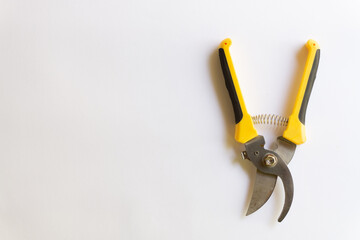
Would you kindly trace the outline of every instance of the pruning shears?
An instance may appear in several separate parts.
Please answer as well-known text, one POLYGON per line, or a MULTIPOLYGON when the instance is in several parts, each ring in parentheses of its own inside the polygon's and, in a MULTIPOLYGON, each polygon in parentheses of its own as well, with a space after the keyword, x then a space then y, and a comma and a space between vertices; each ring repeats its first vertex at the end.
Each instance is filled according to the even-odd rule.
POLYGON ((264 205, 270 197, 274 189, 278 177, 281 178, 285 193, 285 200, 283 208, 278 220, 280 222, 285 218, 292 204, 294 189, 292 176, 288 166, 293 156, 297 146, 306 141, 305 130, 305 118, 307 106, 316 76, 320 55, 320 49, 318 44, 315 40, 310 40, 305 44, 308 50, 308 54, 299 89, 296 98, 295 105, 289 118, 285 118, 272 115, 259 115, 255 117, 251 117, 247 111, 237 78, 235 72, 229 49, 232 43, 229 38, 222 41, 219 47, 219 55, 226 86, 230 96, 235 116, 235 140, 245 145, 245 151, 242 152, 242 158, 251 161, 256 168, 256 178, 251 200, 246 215, 252 214, 264 205), (264 149, 265 141, 264 137, 258 134, 253 123, 263 123, 270 122, 286 127, 283 135, 278 137, 276 141, 276 147, 273 149, 264 149))

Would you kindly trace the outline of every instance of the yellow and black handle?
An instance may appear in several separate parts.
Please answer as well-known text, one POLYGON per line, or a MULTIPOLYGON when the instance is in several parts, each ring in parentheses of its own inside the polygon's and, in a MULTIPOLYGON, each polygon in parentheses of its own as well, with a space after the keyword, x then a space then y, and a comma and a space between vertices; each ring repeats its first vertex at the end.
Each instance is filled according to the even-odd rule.
POLYGON ((235 132, 235 138, 238 142, 245 143, 252 139, 258 135, 256 130, 254 127, 253 122, 251 117, 248 113, 243 99, 232 61, 229 50, 231 44, 231 40, 229 38, 222 41, 219 47, 219 55, 222 69, 225 80, 226 86, 230 96, 232 103, 235 116, 235 121, 236 125, 235 132))
POLYGON ((318 43, 313 40, 309 40, 306 45, 308 51, 308 56, 306 61, 305 68, 302 78, 300 86, 296 99, 292 114, 290 115, 288 125, 286 129, 283 134, 283 137, 298 145, 303 143, 306 141, 305 130, 305 117, 308 103, 313 86, 315 80, 319 62, 320 56, 320 49, 318 43))

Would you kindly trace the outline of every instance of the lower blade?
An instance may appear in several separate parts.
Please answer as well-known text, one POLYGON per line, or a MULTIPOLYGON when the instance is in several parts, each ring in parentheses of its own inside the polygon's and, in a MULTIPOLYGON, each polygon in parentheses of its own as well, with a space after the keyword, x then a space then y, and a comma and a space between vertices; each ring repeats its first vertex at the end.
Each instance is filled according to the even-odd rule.
POLYGON ((282 174, 278 177, 280 177, 283 183, 284 188, 285 192, 285 200, 284 204, 283 209, 278 219, 278 222, 280 222, 284 219, 288 212, 291 206, 293 199, 294 190, 293 181, 291 174, 285 163, 283 170, 282 168, 282 174))
POLYGON ((261 172, 257 170, 256 176, 255 183, 251 199, 246 215, 247 216, 253 213, 263 206, 268 200, 270 197, 274 189, 276 184, 277 176, 264 173, 261 172))

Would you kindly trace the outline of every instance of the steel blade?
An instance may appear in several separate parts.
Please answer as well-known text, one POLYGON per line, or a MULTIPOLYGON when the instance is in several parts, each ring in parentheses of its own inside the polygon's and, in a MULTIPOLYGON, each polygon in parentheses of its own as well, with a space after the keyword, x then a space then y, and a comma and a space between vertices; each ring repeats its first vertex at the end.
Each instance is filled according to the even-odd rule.
MULTIPOLYGON (((257 170, 254 187, 252 195, 248 209, 246 215, 247 216, 253 213, 262 207, 268 200, 271 196, 274 190, 277 180, 277 176, 269 174, 264 173, 258 170, 257 170)), ((276 141, 275 147, 276 148, 272 150, 277 153, 287 165, 291 160, 293 156, 296 149, 296 145, 290 142, 282 137, 278 137, 276 141)), ((287 202, 284 206, 281 216, 279 219, 284 217, 288 211, 290 207, 291 203, 287 202)), ((290 191, 285 191, 285 195, 288 195, 285 199, 293 199, 289 194, 290 191)), ((288 190, 292 187, 288 186, 284 186, 285 190, 288 190)))
POLYGON ((263 206, 268 200, 270 197, 274 189, 276 184, 277 176, 263 173, 257 170, 256 175, 256 177, 253 191, 251 199, 246 215, 247 216, 253 213, 263 206))
POLYGON ((294 186, 293 185, 293 180, 290 172, 285 163, 281 168, 279 172, 278 172, 283 184, 285 193, 285 199, 283 209, 278 219, 278 222, 280 222, 284 219, 288 212, 291 206, 293 199, 294 186))

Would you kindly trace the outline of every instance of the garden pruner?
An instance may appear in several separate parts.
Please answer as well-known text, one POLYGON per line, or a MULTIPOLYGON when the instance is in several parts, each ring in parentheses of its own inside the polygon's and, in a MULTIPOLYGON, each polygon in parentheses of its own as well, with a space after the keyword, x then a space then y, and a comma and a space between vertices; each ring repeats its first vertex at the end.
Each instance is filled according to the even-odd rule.
POLYGON ((305 119, 306 111, 309 99, 316 76, 320 55, 320 51, 318 43, 313 40, 309 40, 306 44, 308 50, 308 54, 300 85, 293 110, 289 118, 285 118, 272 115, 259 115, 255 117, 251 117, 247 111, 243 97, 241 93, 229 50, 231 43, 231 39, 226 39, 221 42, 219 49, 219 55, 226 86, 230 96, 235 116, 235 139, 246 147, 242 154, 242 158, 251 161, 257 170, 254 188, 246 216, 253 213, 263 206, 272 194, 276 183, 277 177, 281 177, 285 192, 285 200, 283 208, 278 220, 280 222, 284 219, 288 212, 292 203, 294 189, 292 176, 287 166, 293 157, 296 147, 306 141, 305 132, 305 119), (269 150, 264 148, 265 142, 264 137, 258 134, 253 123, 275 123, 287 127, 281 136, 277 137, 275 149, 269 150))

